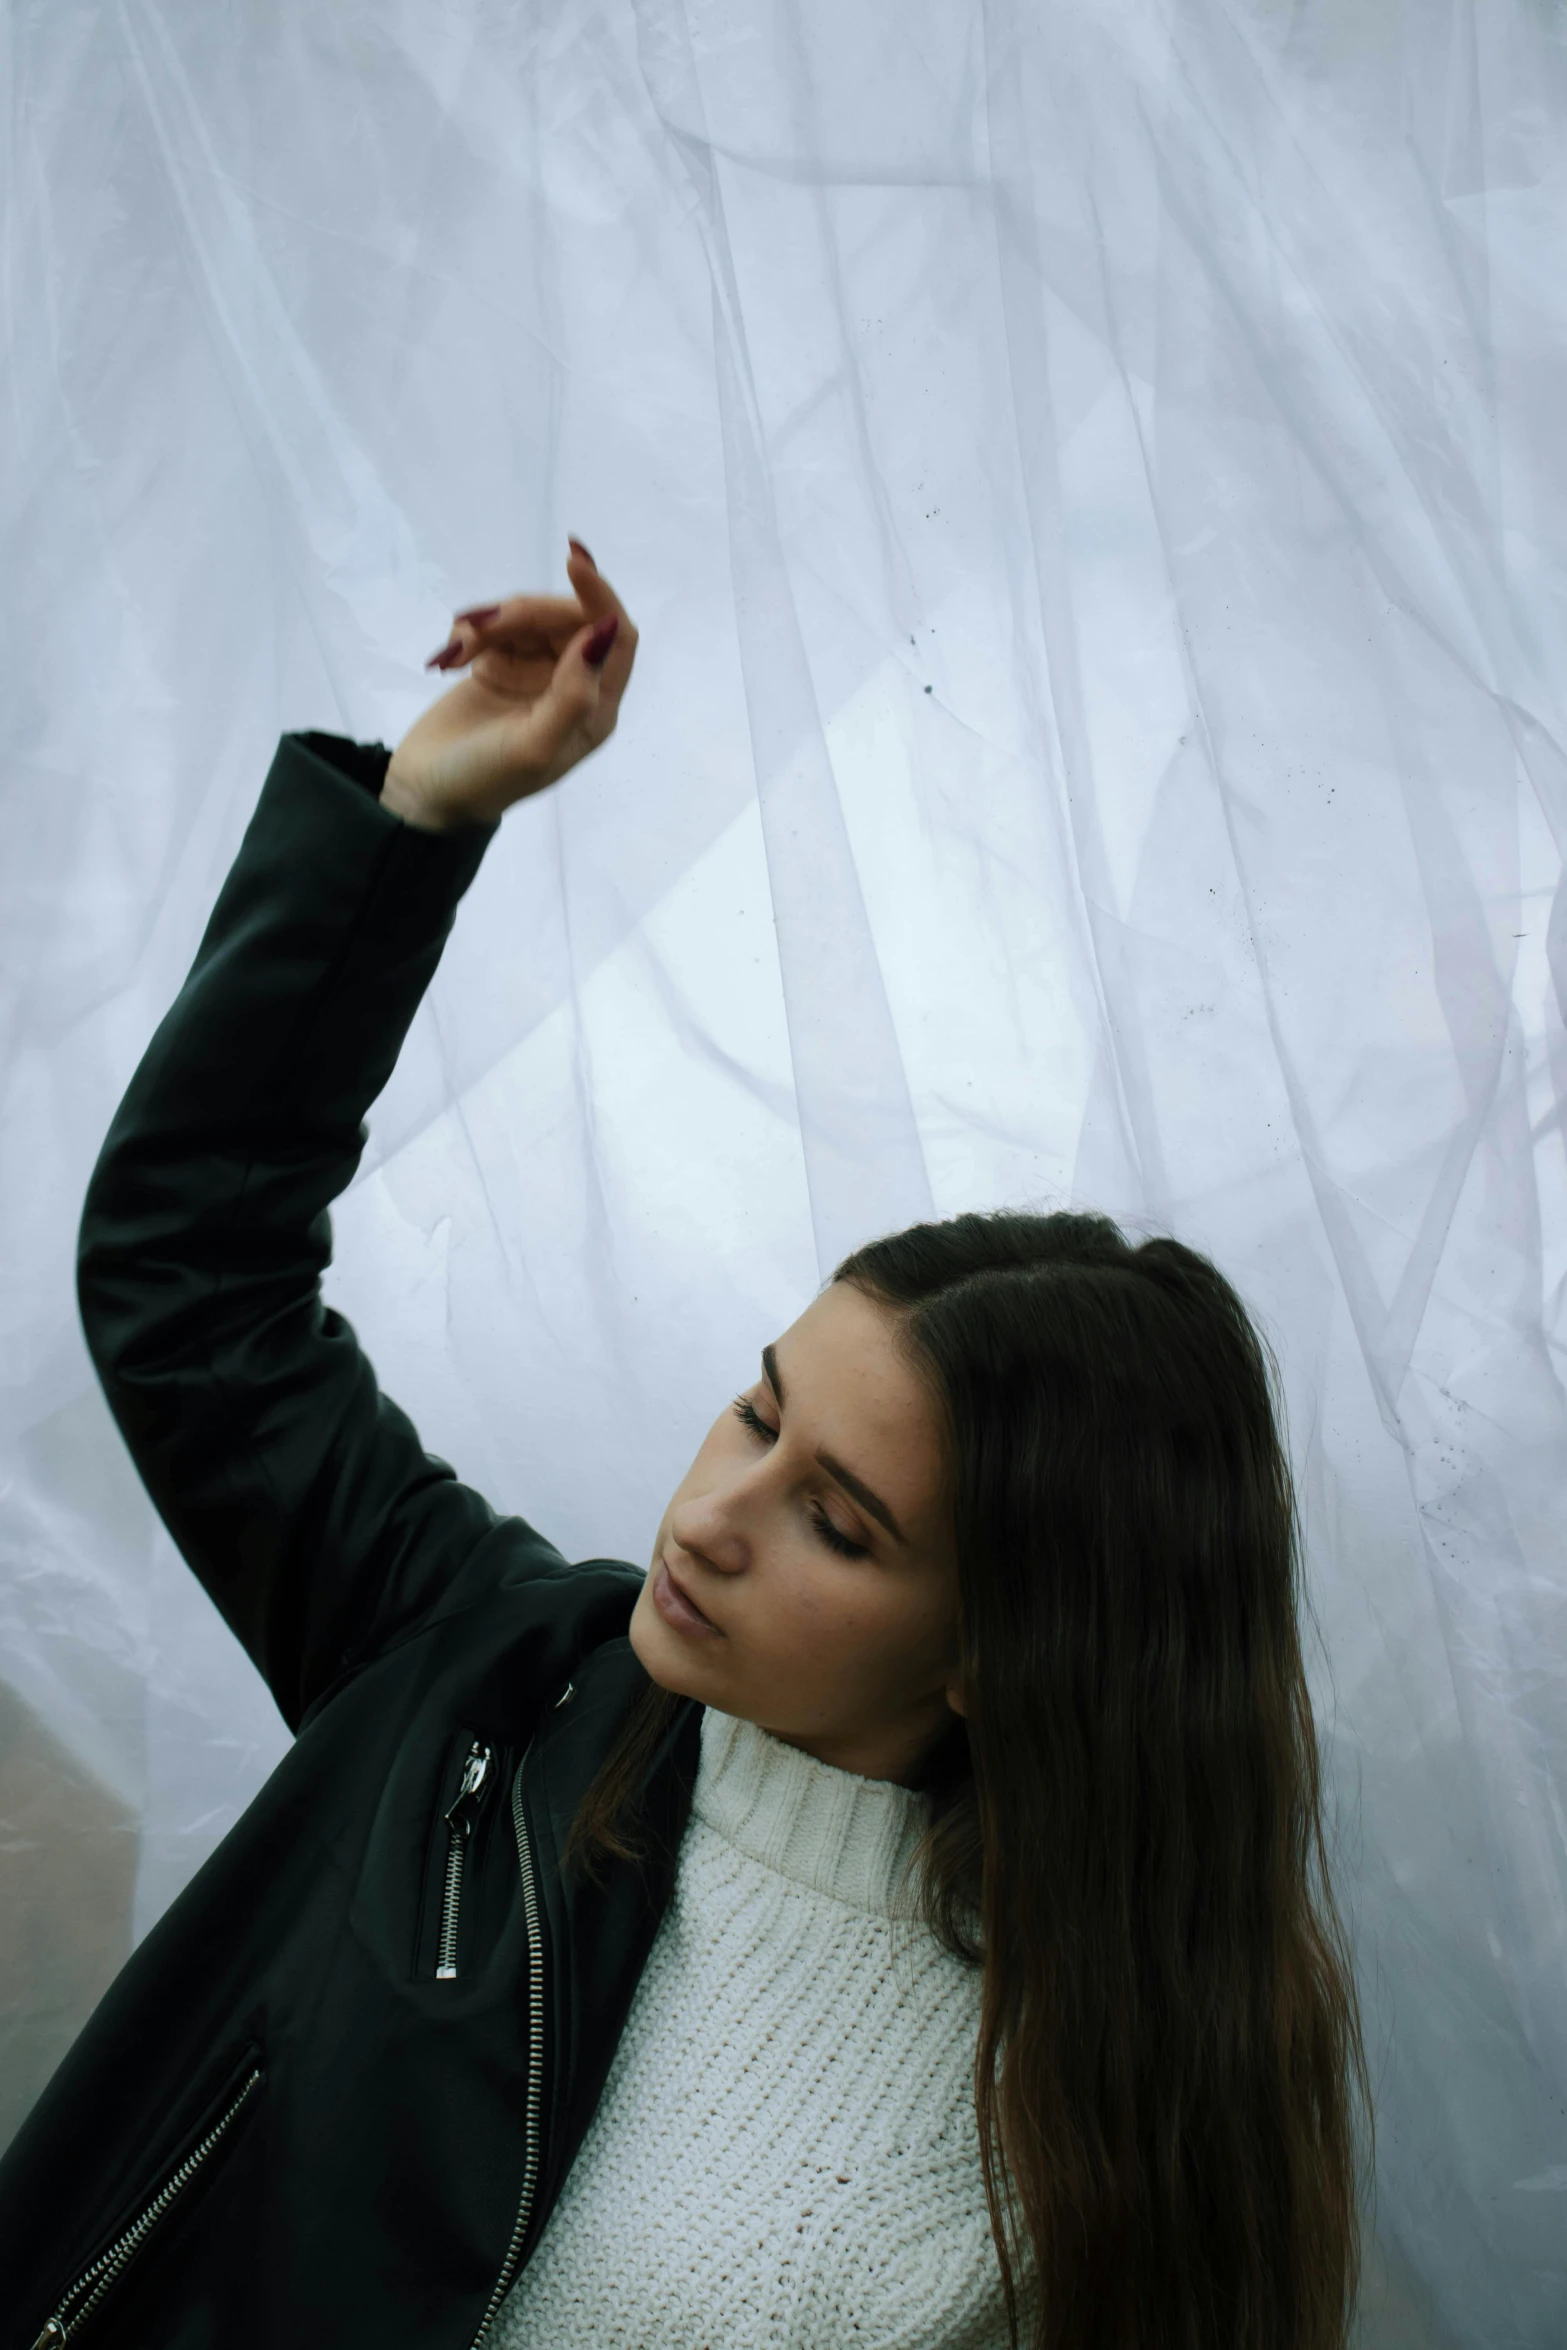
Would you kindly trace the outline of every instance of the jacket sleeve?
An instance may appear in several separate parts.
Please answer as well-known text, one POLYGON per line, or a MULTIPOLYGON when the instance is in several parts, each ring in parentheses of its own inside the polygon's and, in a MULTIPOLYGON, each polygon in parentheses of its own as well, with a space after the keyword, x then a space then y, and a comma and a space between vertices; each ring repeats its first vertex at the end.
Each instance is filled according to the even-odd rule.
POLYGON ((384 1396, 347 1320, 322 1305, 319 1278, 331 1255, 329 1204, 353 1178, 367 1137, 364 1114, 385 1083, 495 824, 436 835, 406 825, 378 801, 389 750, 314 733, 284 735, 186 981, 152 1039, 117 1111, 88 1187, 79 1235, 78 1296, 87 1343, 114 1417, 172 1538, 266 1678, 291 1728, 340 1676, 428 1614, 497 1519, 488 1504, 422 1447, 408 1417, 384 1396))

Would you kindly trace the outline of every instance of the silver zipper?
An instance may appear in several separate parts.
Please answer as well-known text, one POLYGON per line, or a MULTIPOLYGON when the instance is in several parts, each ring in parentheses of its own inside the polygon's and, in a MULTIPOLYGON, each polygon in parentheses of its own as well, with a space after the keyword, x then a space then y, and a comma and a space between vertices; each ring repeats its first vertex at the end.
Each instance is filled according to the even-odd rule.
POLYGON ((127 2267, 139 2249, 218 2144, 263 2078, 260 2066, 252 2069, 225 2110, 130 2227, 74 2282, 34 2342, 31 2350, 56 2350, 70 2340, 127 2267))
POLYGON ((469 2350, 479 2350, 511 2285, 530 2220, 536 2186, 540 2152, 539 2121, 542 2088, 543 2020, 542 1948, 535 1878, 522 1798, 523 1777, 531 1747, 531 1740, 513 1782, 512 1809, 520 1865, 529 1953, 529 2060, 525 2115, 525 2171, 518 2208, 504 2264, 469 2350))
POLYGON ((457 1976, 457 1937, 466 1848, 478 1809, 486 1793, 492 1750, 475 1743, 466 1759, 460 1790, 445 1815, 449 1836, 435 1979, 450 1980, 457 1976))

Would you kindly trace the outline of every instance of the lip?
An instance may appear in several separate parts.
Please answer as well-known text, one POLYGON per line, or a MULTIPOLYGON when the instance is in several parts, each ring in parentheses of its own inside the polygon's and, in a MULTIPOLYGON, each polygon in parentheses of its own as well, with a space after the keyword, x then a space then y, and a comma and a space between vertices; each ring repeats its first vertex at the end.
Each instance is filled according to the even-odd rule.
POLYGON ((655 1576, 652 1593, 653 1603, 661 1616, 672 1628, 689 1636, 703 1638, 723 1637, 720 1630, 700 1609, 678 1582, 661 1556, 655 1576))

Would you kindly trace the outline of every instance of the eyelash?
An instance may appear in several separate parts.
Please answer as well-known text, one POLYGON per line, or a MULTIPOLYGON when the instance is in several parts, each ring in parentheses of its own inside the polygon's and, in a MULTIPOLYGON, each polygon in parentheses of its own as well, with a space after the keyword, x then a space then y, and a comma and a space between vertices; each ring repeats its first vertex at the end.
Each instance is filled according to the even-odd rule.
MULTIPOLYGON (((851 1540, 834 1527, 819 1504, 813 1503, 810 1512, 815 1527, 829 1546, 843 1556, 858 1557, 868 1555, 868 1546, 851 1540)), ((736 1398, 732 1407, 738 1419, 751 1432, 771 1440, 777 1435, 760 1417, 745 1395, 736 1398)))

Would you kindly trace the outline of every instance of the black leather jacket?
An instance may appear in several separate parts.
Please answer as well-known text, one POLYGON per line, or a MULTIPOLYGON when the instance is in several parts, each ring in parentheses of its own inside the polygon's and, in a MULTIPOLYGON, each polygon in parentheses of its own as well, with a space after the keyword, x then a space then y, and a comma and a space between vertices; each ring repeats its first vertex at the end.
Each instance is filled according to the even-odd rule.
POLYGON ((80 1230, 79 1291, 86 1336, 115 1418, 170 1533, 268 1682, 296 1740, 254 1802, 116 1978, 0 2165, 0 2350, 58 2343, 224 2350, 329 2342, 340 2350, 470 2350, 532 2252, 591 2117, 671 1887, 698 1759, 700 1706, 682 1704, 648 1783, 659 1865, 614 1867, 598 1890, 562 1881, 559 1852, 573 1809, 645 1677, 625 1635, 641 1572, 616 1560, 571 1564, 524 1520, 498 1515, 423 1447, 318 1286, 330 1253, 329 1205, 354 1175, 379 1094, 495 826, 436 836, 407 827, 378 803, 388 751, 308 733, 284 736, 186 982, 133 1077, 92 1178, 80 1230))

